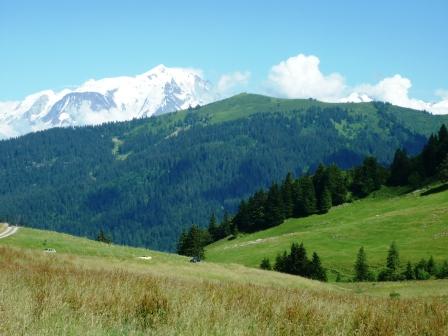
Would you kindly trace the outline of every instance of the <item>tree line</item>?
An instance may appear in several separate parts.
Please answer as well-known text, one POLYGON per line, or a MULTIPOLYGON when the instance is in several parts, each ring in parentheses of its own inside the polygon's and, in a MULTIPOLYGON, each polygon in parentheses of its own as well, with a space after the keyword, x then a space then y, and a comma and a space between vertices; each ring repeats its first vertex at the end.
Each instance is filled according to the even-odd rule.
POLYGON ((280 272, 301 276, 321 281, 327 281, 327 276, 325 268, 322 266, 320 258, 316 252, 313 252, 311 260, 307 257, 307 252, 303 244, 292 243, 289 254, 285 251, 281 254, 277 255, 274 266, 271 266, 269 258, 264 258, 259 267, 266 270, 274 270, 280 272))
POLYGON ((358 282, 369 281, 392 281, 415 280, 427 280, 433 277, 440 279, 448 278, 448 260, 445 260, 441 265, 437 265, 432 256, 427 261, 423 258, 418 262, 413 265, 409 260, 404 268, 401 267, 399 252, 396 243, 393 241, 389 248, 385 266, 378 274, 377 276, 371 271, 368 264, 366 252, 363 247, 359 249, 354 267, 355 276, 353 280, 358 282))

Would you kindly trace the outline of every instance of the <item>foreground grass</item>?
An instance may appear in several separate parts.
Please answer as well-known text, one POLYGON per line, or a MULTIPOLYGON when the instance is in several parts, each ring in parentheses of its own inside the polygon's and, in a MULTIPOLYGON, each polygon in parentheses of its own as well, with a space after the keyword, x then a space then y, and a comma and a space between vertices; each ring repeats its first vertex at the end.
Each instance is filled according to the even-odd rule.
POLYGON ((414 263, 423 258, 428 258, 432 255, 438 263, 448 258, 448 190, 424 196, 417 192, 403 194, 403 190, 385 188, 363 200, 333 208, 326 215, 316 215, 305 218, 287 220, 279 226, 252 234, 243 235, 233 240, 222 240, 209 246, 206 251, 207 259, 213 261, 238 263, 256 268, 264 257, 269 257, 273 262, 277 254, 289 249, 292 242, 303 242, 309 253, 316 250, 322 259, 324 266, 330 269, 330 278, 334 280, 336 271, 347 279, 353 276, 353 266, 358 249, 363 245, 367 253, 369 263, 376 272, 384 265, 390 243, 395 240, 399 248, 402 264, 410 261, 414 263))
POLYGON ((108 262, 101 263, 85 262, 99 258, 68 255, 46 255, 35 251, 9 247, 0 247, 0 309, 1 315, 0 334, 13 335, 252 335, 446 335, 448 331, 448 303, 443 298, 421 299, 400 299, 378 298, 311 288, 293 289, 228 281, 211 281, 199 278, 194 279, 182 277, 175 270, 170 274, 161 274, 137 267, 127 267, 123 264, 113 265, 108 262))
POLYGON ((142 272, 157 275, 171 276, 175 275, 178 278, 189 280, 203 280, 221 282, 233 282, 245 284, 269 285, 292 288, 314 288, 324 290, 335 290, 335 288, 319 282, 303 278, 275 272, 268 272, 249 268, 236 264, 220 264, 205 262, 197 264, 190 264, 189 258, 173 254, 158 252, 141 248, 106 244, 79 237, 49 231, 26 228, 20 228, 16 234, 0 240, 0 246, 6 246, 24 249, 38 256, 43 256, 43 248, 54 248, 57 252, 56 254, 76 261, 78 265, 83 266, 109 268, 120 267, 135 272, 142 272), (139 256, 151 256, 152 260, 140 260, 139 256))

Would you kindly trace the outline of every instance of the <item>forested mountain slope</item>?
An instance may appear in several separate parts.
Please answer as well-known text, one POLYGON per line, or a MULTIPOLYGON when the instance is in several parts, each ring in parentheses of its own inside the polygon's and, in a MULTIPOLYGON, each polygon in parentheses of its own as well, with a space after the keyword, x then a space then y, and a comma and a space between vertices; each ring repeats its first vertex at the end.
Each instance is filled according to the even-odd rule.
POLYGON ((296 176, 316 167, 318 163, 335 163, 343 168, 358 164, 365 155, 373 155, 384 163, 389 162, 398 147, 404 147, 411 155, 419 152, 431 132, 437 131, 441 124, 448 122, 448 116, 436 116, 383 103, 335 104, 323 103, 313 100, 285 100, 247 94, 242 94, 231 98, 205 106, 161 116, 93 127, 71 128, 58 128, 0 142, 0 217, 13 223, 95 237, 101 227, 116 242, 167 250, 173 249, 180 231, 194 223, 205 226, 211 212, 221 208, 218 218, 227 210, 234 213, 240 199, 282 177, 290 170, 296 176))

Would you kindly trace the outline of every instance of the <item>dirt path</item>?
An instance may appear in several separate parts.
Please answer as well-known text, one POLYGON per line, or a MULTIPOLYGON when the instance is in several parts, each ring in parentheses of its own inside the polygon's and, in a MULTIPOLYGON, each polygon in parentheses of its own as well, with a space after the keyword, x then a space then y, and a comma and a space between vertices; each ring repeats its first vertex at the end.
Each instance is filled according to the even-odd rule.
POLYGON ((19 227, 15 226, 9 226, 7 223, 6 225, 6 229, 0 233, 0 239, 3 238, 5 238, 14 234, 18 231, 19 227))

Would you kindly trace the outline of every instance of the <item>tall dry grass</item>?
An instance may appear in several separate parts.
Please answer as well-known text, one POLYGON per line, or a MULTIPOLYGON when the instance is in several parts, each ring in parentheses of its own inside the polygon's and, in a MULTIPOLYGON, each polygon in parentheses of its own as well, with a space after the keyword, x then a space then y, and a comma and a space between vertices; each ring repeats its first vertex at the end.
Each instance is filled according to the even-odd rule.
POLYGON ((186 280, 177 277, 173 269, 173 275, 168 277, 143 274, 120 268, 84 267, 66 257, 35 254, 16 249, 0 247, 0 335, 448 335, 448 303, 442 299, 384 299, 310 290, 292 290, 251 285, 186 280))

